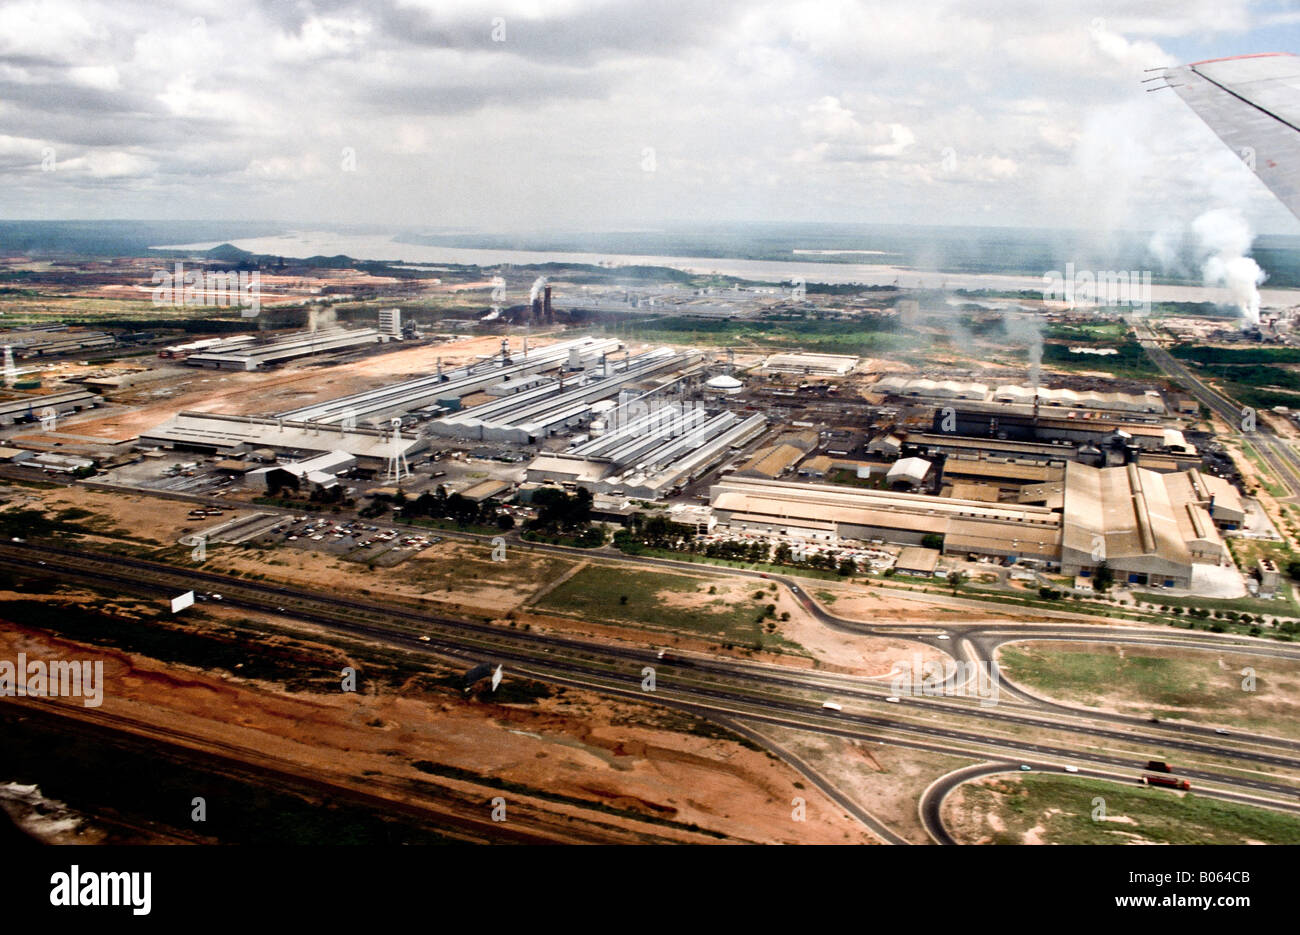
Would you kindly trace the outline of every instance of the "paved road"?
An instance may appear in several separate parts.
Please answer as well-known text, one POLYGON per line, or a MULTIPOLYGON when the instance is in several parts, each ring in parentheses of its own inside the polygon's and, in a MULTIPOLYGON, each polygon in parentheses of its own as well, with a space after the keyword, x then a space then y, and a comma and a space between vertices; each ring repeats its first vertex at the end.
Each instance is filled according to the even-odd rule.
POLYGON ((1293 501, 1300 495, 1300 455, 1266 423, 1257 419, 1254 430, 1248 430, 1242 424, 1247 407, 1205 383, 1201 378, 1166 351, 1160 344, 1147 322, 1132 320, 1132 325, 1140 343, 1149 356, 1166 374, 1180 383, 1197 399, 1221 417, 1234 432, 1250 442, 1273 471, 1275 477, 1290 493, 1282 499, 1293 501))
MULTIPOLYGON (((165 594, 187 582, 212 582, 226 591, 228 604, 274 613, 278 604, 299 601, 334 608, 329 614, 296 607, 284 616, 422 651, 479 661, 485 656, 544 681, 580 685, 600 692, 645 700, 639 685, 641 665, 654 659, 653 653, 433 616, 384 605, 326 596, 121 556, 104 556, 102 561, 115 570, 86 568, 87 553, 52 546, 0 544, 0 556, 7 562, 30 562, 34 554, 69 577, 78 576, 148 588, 150 578, 172 576, 177 583, 156 585, 165 594), (436 636, 417 638, 409 623, 440 626, 436 636), (615 658, 616 666, 593 661, 593 655, 615 658), (490 634, 497 642, 485 649, 484 634, 490 634), (356 617, 378 618, 383 624, 364 623, 356 617)), ((683 670, 665 665, 654 701, 687 706, 709 718, 738 718, 862 740, 913 745, 919 741, 939 750, 983 750, 1041 762, 1043 757, 1108 765, 1134 776, 1146 762, 1130 754, 1115 756, 996 736, 985 730, 963 731, 946 722, 926 724, 870 713, 822 711, 815 700, 771 692, 772 687, 792 686, 824 693, 827 676, 794 669, 708 660, 700 674, 692 664, 683 670), (701 681, 699 674, 718 676, 701 681)), ((1070 712, 1068 721, 998 710, 960 709, 945 699, 908 698, 909 705, 935 704, 937 710, 966 716, 1025 722, 1049 729, 1077 732, 1095 739, 1201 752, 1228 759, 1300 768, 1300 760, 1278 754, 1211 745, 1078 723, 1088 712, 1070 712)), ((1295 799, 1294 787, 1261 779, 1186 770, 1187 777, 1295 799)))

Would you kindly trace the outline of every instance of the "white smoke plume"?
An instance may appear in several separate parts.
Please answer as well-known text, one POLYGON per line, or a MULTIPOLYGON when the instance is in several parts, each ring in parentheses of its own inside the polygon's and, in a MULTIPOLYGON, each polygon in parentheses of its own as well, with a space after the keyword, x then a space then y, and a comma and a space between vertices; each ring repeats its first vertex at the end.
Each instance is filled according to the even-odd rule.
POLYGON ((1184 276, 1188 273, 1184 260, 1185 229, 1179 224, 1173 224, 1162 228, 1153 233, 1147 244, 1148 253, 1162 273, 1167 275, 1184 276))
POLYGON ((1197 240, 1203 278, 1207 285, 1225 287, 1247 323, 1259 325, 1260 296, 1258 288, 1268 277, 1252 257, 1247 256, 1254 238, 1249 225, 1238 211, 1225 209, 1215 209, 1200 215, 1191 225, 1197 240))
POLYGON ((311 307, 308 312, 308 331, 313 332, 335 326, 337 322, 337 315, 333 307, 311 307))
POLYGON ((1031 387, 1036 395, 1040 385, 1043 349, 1042 326, 1041 320, 1037 316, 1008 314, 1003 319, 1004 330, 1009 338, 1025 345, 1028 353, 1029 363, 1029 381, 1031 387))
POLYGON ((529 305, 531 306, 533 302, 537 300, 541 295, 542 290, 547 282, 546 276, 539 276, 532 285, 529 297, 529 305))

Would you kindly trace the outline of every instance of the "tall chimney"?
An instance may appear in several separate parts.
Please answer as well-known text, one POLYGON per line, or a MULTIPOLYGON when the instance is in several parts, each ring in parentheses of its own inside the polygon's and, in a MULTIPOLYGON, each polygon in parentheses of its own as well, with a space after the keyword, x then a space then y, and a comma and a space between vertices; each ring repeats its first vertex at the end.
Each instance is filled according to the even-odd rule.
POLYGON ((544 290, 544 296, 543 307, 545 320, 549 322, 553 320, 552 295, 552 287, 548 284, 544 290))

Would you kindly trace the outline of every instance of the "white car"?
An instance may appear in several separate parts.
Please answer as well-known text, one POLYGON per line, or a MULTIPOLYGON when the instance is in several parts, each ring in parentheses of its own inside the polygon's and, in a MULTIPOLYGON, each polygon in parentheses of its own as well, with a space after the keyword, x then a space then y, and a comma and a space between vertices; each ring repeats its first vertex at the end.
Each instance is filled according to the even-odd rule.
POLYGON ((900 698, 895 696, 887 696, 884 700, 889 703, 893 703, 897 704, 900 703, 900 698))
POLYGON ((946 634, 939 634, 936 638, 939 640, 949 640, 950 636, 946 634))
POLYGON ((1070 765, 1064 766, 1064 771, 1070 773, 1079 773, 1078 767, 1070 765))

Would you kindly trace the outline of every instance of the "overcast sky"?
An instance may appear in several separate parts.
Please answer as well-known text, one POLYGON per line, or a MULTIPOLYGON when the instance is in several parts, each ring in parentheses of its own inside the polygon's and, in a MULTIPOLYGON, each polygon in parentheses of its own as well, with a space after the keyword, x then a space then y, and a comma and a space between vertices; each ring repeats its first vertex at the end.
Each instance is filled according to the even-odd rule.
POLYGON ((1144 68, 1248 52, 1300 50, 1300 11, 1293 4, 1244 0, 1015 0, 762 3, 697 0, 380 0, 373 2, 217 0, 159 5, 128 0, 22 0, 0 3, 0 217, 261 219, 495 230, 653 228, 683 220, 897 222, 1153 229, 1189 221, 1209 207, 1238 206, 1258 230, 1300 234, 1298 223, 1171 91, 1143 92, 1144 68))

